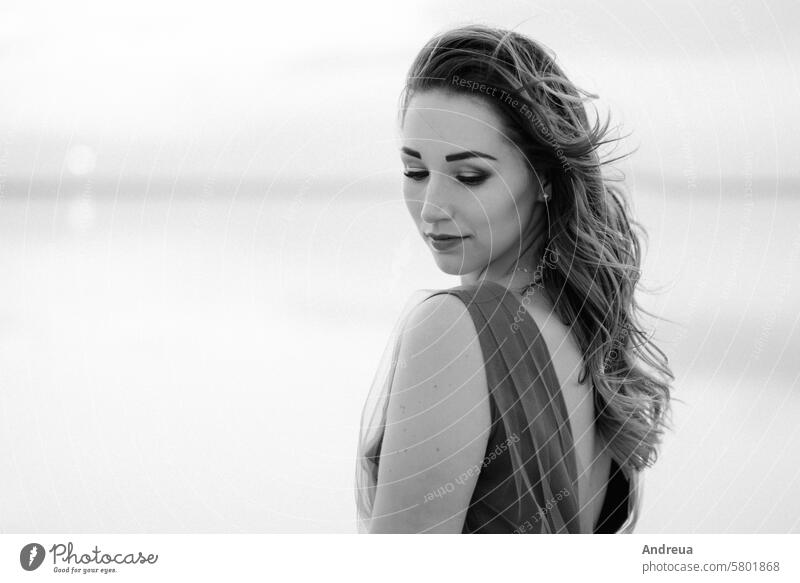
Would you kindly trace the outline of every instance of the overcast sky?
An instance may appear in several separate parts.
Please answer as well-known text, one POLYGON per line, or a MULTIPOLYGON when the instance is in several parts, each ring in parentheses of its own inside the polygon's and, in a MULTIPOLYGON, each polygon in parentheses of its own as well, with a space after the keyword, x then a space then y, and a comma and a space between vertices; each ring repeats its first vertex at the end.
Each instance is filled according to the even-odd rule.
POLYGON ((461 23, 478 22, 515 28, 549 45, 576 82, 597 93, 639 149, 631 167, 640 175, 681 176, 735 176, 750 167, 755 176, 780 176, 785 182, 798 181, 800 164, 800 40, 800 6, 797 2, 683 1, 638 2, 606 1, 408 1, 385 3, 341 0, 333 3, 285 2, 268 8, 262 3, 157 2, 3 2, 0 18, 0 174, 15 180, 89 173, 126 178, 147 175, 186 177, 231 176, 242 180, 267 176, 350 175, 357 177, 398 174, 400 167, 396 153, 395 109, 405 74, 418 48, 435 32, 461 23))

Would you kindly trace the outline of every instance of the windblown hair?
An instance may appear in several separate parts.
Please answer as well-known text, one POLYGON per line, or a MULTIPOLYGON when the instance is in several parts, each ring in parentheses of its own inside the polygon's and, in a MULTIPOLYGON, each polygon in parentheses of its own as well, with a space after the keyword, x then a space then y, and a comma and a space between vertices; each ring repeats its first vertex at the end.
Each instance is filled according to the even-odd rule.
MULTIPOLYGON (((584 104, 598 97, 573 85, 545 46, 517 32, 480 25, 467 25, 434 36, 419 53, 409 70, 399 109, 401 124, 413 95, 433 90, 473 96, 489 104, 504 123, 498 130, 517 147, 541 181, 552 185, 542 257, 557 258, 544 264, 542 285, 562 322, 570 328, 581 349, 584 365, 579 381, 592 380, 597 430, 614 458, 627 473, 639 471, 655 463, 663 433, 669 426, 671 381, 675 380, 666 355, 657 347, 639 323, 639 312, 651 314, 639 306, 634 295, 640 276, 642 226, 634 220, 619 180, 603 174, 603 167, 624 157, 602 160, 600 148, 621 139, 610 137, 610 117, 591 123, 584 104)), ((369 444, 363 434, 359 452, 357 502, 361 518, 370 515, 372 498, 368 485, 375 486, 382 433, 377 433, 369 444)))

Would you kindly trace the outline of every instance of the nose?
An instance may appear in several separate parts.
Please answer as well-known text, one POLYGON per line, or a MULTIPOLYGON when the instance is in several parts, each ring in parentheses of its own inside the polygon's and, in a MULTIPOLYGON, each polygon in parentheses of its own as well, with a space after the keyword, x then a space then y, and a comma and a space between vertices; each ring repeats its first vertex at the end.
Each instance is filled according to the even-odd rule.
POLYGON ((424 222, 432 224, 445 220, 452 221, 453 217, 452 208, 452 190, 449 177, 445 175, 438 175, 432 173, 426 187, 423 198, 423 204, 420 217, 424 222))

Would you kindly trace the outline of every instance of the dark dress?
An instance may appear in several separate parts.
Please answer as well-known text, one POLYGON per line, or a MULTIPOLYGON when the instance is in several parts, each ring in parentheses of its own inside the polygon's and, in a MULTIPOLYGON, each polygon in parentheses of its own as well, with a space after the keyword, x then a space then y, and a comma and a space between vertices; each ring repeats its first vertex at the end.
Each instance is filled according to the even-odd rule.
MULTIPOLYGON (((580 533, 576 459, 568 412, 546 344, 535 322, 516 295, 497 283, 485 281, 478 284, 464 285, 432 292, 429 297, 448 293, 459 298, 467 308, 477 331, 484 359, 491 411, 491 430, 484 460, 466 516, 462 533, 580 533)), ((638 472, 628 476, 613 459, 602 510, 592 533, 631 533, 637 521, 640 498, 638 472)))

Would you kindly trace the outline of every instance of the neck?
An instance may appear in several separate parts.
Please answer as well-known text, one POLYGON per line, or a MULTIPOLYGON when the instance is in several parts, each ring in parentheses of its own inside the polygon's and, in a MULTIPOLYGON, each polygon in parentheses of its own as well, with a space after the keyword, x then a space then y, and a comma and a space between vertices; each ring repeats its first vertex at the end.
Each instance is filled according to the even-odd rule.
POLYGON ((476 284, 487 280, 495 282, 511 290, 520 291, 540 280, 545 266, 543 263, 544 239, 545 232, 540 228, 537 232, 528 234, 526 238, 527 245, 521 247, 528 249, 519 257, 515 249, 503 256, 496 259, 482 269, 461 276, 461 284, 476 284))
POLYGON ((461 284, 479 284, 484 281, 492 281, 514 291, 520 291, 525 289, 540 280, 542 275, 540 266, 541 250, 533 249, 520 258, 508 260, 497 260, 489 264, 483 269, 461 276, 461 284))
POLYGON ((543 274, 545 258, 543 252, 549 232, 549 222, 543 217, 547 206, 543 204, 536 204, 530 221, 519 246, 511 249, 508 253, 494 260, 482 269, 461 276, 461 284, 474 284, 487 280, 495 282, 511 290, 518 291, 523 290, 540 280, 543 274), (519 251, 525 249, 520 257, 519 251))

